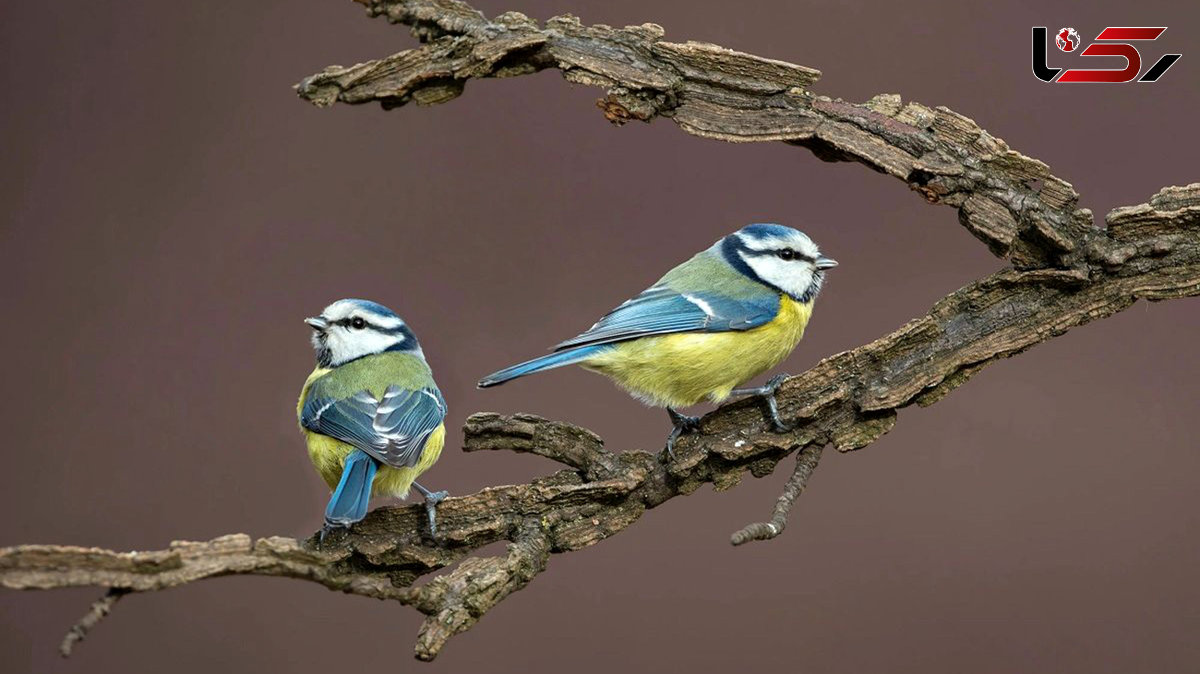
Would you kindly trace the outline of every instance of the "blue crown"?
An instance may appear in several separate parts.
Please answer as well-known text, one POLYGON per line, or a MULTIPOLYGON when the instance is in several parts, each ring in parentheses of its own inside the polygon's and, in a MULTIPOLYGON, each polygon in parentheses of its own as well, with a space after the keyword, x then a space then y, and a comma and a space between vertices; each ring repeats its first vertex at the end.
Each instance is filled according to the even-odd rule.
POLYGON ((374 314, 386 317, 398 317, 392 310, 378 303, 372 301, 352 298, 349 298, 343 301, 352 303, 359 308, 374 314))
POLYGON ((776 237, 790 237, 799 231, 789 227, 772 223, 754 223, 744 227, 738 232, 755 239, 762 239, 776 237))

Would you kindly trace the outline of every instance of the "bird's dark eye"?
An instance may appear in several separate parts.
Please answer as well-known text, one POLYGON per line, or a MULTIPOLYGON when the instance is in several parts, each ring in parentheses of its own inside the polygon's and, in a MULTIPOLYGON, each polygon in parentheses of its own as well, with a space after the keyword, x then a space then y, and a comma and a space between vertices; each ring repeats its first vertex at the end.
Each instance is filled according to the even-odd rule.
POLYGON ((351 327, 355 329, 362 329, 366 327, 366 322, 363 318, 359 317, 354 317, 351 322, 351 327))
POLYGON ((788 249, 778 250, 776 254, 781 260, 790 261, 796 259, 796 255, 795 251, 788 249))

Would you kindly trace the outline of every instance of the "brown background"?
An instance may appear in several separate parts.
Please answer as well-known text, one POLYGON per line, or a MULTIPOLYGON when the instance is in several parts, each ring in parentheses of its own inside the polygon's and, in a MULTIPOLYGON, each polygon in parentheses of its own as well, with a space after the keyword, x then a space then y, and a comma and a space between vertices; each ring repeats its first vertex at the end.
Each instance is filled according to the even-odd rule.
MULTIPOLYGON (((327 493, 309 466, 294 422, 294 398, 313 361, 302 319, 340 296, 370 297, 397 309, 420 335, 451 409, 449 449, 425 482, 460 494, 545 473, 556 467, 533 457, 461 454, 457 427, 471 410, 529 411, 590 426, 615 448, 658 447, 668 428, 663 412, 642 407, 583 370, 560 371, 482 392, 475 379, 570 335, 689 255, 745 222, 771 220, 802 227, 839 261, 804 343, 784 369, 793 372, 890 331, 948 292, 1000 266, 945 207, 931 208, 899 182, 852 164, 822 164, 807 151, 778 144, 735 146, 689 137, 667 122, 611 128, 592 105, 601 92, 565 84, 557 73, 469 84, 464 97, 437 109, 313 108, 295 99, 289 85, 330 63, 349 64, 412 46, 405 29, 366 19, 350 2, 127 2, 6 3, 0 12, 3 164, 0 176, 4 460, 0 489, 0 545, 47 541, 140 550, 228 533, 306 535, 318 526, 327 493)), ((620 537, 561 559, 428 666, 411 661, 416 613, 291 581, 235 577, 128 599, 65 664, 54 653, 61 635, 98 592, 0 593, 0 659, 6 672, 211 671, 689 671, 1182 672, 1200 668, 1200 498, 1196 433, 1198 302, 1191 299, 1136 307, 992 367, 934 408, 905 410, 895 431, 860 453, 827 455, 784 538, 732 550, 729 532, 770 512, 784 473, 718 495, 707 489, 654 511, 620 537)), ((817 92, 859 101, 883 91, 960 111, 1072 182, 1095 212, 1144 201, 1161 186, 1196 181, 1199 31, 1194 2, 1097 2, 1068 12, 1068 3, 756 2, 735 15, 723 1, 486 1, 485 12, 518 9, 538 18, 572 10, 590 23, 663 23, 671 40, 698 39, 823 69, 817 92), (1146 56, 1179 50, 1185 57, 1156 85, 1042 85, 1029 72, 1030 25, 1074 25, 1087 40, 1106 25, 1170 25, 1146 56)))

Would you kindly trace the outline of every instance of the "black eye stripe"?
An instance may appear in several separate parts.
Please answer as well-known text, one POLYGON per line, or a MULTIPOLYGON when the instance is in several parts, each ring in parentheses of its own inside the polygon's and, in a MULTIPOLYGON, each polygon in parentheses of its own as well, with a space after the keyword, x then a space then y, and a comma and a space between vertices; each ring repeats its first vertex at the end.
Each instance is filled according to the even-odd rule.
POLYGON ((381 333, 391 335, 405 335, 407 339, 412 334, 404 324, 393 328, 385 328, 377 324, 371 322, 361 317, 352 317, 333 321, 331 325, 335 325, 358 330, 369 329, 381 333), (362 328, 354 328, 352 323, 356 320, 362 320, 364 324, 362 328))
POLYGON ((811 262, 815 262, 816 258, 792 249, 770 249, 759 251, 747 250, 747 252, 756 257, 777 257, 781 259, 789 259, 789 261, 800 260, 811 262), (790 259, 783 256, 790 253, 790 259))

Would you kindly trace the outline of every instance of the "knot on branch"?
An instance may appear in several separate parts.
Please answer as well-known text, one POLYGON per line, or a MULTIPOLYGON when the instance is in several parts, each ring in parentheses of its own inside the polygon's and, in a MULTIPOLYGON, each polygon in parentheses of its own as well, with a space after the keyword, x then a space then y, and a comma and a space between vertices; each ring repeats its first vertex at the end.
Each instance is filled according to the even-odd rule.
POLYGON ((607 96, 597 100, 596 104, 603 112, 606 119, 616 126, 620 126, 632 120, 648 122, 657 116, 670 113, 675 105, 673 98, 663 94, 640 92, 630 92, 620 87, 609 92, 607 96))

